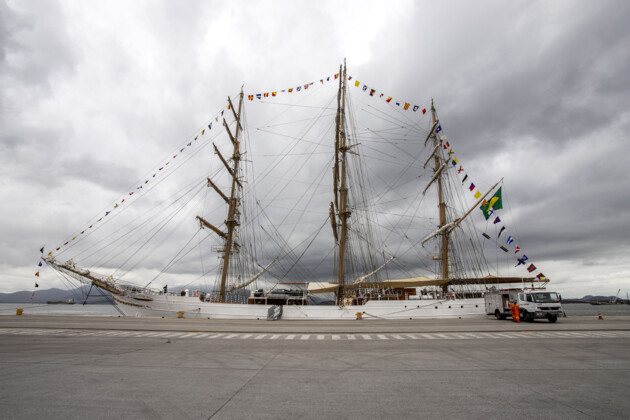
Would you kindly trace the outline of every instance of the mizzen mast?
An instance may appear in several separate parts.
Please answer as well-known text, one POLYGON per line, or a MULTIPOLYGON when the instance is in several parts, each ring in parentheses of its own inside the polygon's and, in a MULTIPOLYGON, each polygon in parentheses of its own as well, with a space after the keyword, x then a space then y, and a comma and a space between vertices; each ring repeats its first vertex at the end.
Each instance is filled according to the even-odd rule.
MULTIPOLYGON (((439 153, 434 153, 434 167, 437 177, 439 212, 439 224, 438 228, 441 229, 447 225, 446 214, 446 204, 444 201, 444 194, 441 175, 442 171, 439 153)), ((441 239, 441 246, 440 259, 442 279, 442 291, 448 292, 449 266, 448 241, 450 230, 446 228, 440 233, 441 239)), ((432 123, 432 128, 430 134, 433 140, 434 150, 437 150, 440 145, 440 141, 436 133, 436 129, 439 123, 437 117, 435 108, 432 101, 431 107, 432 123)))

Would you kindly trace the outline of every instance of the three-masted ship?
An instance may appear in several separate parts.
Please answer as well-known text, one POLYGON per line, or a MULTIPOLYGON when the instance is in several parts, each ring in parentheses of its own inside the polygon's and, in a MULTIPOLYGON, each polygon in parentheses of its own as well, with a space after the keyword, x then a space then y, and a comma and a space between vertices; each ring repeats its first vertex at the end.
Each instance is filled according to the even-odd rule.
MULTIPOLYGON (((257 159, 245 146, 254 143, 249 134, 245 111, 246 97, 241 89, 236 107, 228 97, 227 115, 219 115, 185 147, 205 141, 219 160, 212 173, 201 180, 193 178, 189 189, 178 187, 171 201, 160 206, 168 215, 154 230, 141 230, 155 219, 154 213, 106 236, 105 242, 90 243, 69 260, 60 261, 69 248, 42 257, 47 264, 65 276, 110 292, 121 310, 127 315, 265 319, 269 316, 287 319, 332 319, 379 318, 390 319, 467 317, 484 316, 483 291, 500 284, 530 285, 541 278, 491 275, 486 260, 480 235, 471 226, 475 208, 487 204, 498 183, 468 202, 460 198, 451 203, 447 200, 462 187, 459 180, 449 183, 449 173, 456 170, 434 106, 422 121, 412 121, 399 111, 383 112, 364 102, 357 107, 349 99, 349 82, 362 89, 347 73, 344 63, 334 77, 320 80, 322 86, 338 83, 335 96, 320 94, 329 101, 317 109, 316 116, 302 119, 295 117, 291 122, 261 125, 254 130, 257 136, 288 137, 292 143, 283 150, 270 143, 257 147, 266 151, 267 167, 247 175, 247 167, 253 167, 257 159), (147 278, 131 275, 129 268, 120 276, 121 266, 111 268, 95 255, 100 251, 138 267, 135 257, 149 246, 149 240, 160 235, 169 221, 191 225, 192 219, 199 225, 193 237, 212 241, 211 252, 219 256, 214 287, 205 289, 189 285, 169 288, 166 284, 176 262, 190 262, 192 237, 158 274, 147 278), (190 190, 191 194, 212 194, 213 209, 206 214, 191 214, 187 205, 180 205, 190 190), (269 127, 283 127, 304 120, 306 128, 290 136, 269 127), (282 191, 288 191, 305 204, 299 210, 278 198, 282 191), (371 115, 369 124, 360 133, 352 119, 360 111, 371 115), (304 175, 302 187, 289 189, 285 183, 297 179, 287 173, 291 168, 304 175), (316 173, 306 168, 312 161, 321 161, 324 168, 332 168, 332 178, 326 169, 316 173), (433 216, 419 215, 419 203, 438 210, 433 216), (364 148, 379 153, 368 165, 361 155, 364 148), (308 233, 303 218, 320 219, 313 232, 308 233), (224 146, 216 146, 217 133, 220 121, 226 140, 224 146), (257 196, 265 185, 272 198, 266 201, 257 196), (303 156, 298 166, 287 163, 290 155, 303 156), (131 231, 137 231, 139 240, 127 240, 131 231), (405 191, 395 196, 393 187, 401 187, 405 191), (317 131, 317 141, 306 136, 317 131), (185 208, 191 218, 180 217, 185 208), (378 181, 371 179, 371 173, 378 173, 378 181), (388 222, 376 221, 384 215, 388 222), (123 241, 129 245, 118 251, 123 241)), ((174 167, 177 155, 161 166, 127 197, 147 193, 169 163, 174 167)), ((301 88, 280 91, 287 97, 309 96, 319 85, 311 82, 301 88)), ((278 92, 248 96, 249 103, 272 103, 278 92)), ((96 222, 65 243, 73 246, 76 237, 91 233, 96 222)), ((117 211, 127 203, 124 198, 113 207, 117 211)), ((207 254, 207 247, 198 246, 200 253, 207 254)), ((380 100, 388 107, 392 98, 380 100)), ((201 278, 210 271, 203 266, 201 278)), ((266 121, 278 121, 274 115, 266 121)), ((375 91, 368 92, 370 101, 375 91)))

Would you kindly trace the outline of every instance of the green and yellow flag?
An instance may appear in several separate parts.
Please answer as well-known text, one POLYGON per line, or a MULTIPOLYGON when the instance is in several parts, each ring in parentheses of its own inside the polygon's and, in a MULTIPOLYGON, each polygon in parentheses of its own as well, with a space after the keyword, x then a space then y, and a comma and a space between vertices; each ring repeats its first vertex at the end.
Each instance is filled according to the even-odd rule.
POLYGON ((501 191, 502 187, 500 187, 491 199, 487 202, 484 201, 485 204, 481 204, 480 208, 486 220, 490 217, 490 210, 495 210, 502 209, 502 204, 501 191))

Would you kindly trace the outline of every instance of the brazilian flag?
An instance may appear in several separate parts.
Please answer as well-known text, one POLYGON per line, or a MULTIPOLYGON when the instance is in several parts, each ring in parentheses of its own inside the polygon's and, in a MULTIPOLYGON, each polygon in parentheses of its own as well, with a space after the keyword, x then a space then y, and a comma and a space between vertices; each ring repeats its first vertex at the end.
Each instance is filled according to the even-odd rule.
POLYGON ((486 220, 490 217, 489 212, 491 208, 495 210, 502 209, 501 186, 490 200, 486 202, 485 199, 480 208, 486 220))

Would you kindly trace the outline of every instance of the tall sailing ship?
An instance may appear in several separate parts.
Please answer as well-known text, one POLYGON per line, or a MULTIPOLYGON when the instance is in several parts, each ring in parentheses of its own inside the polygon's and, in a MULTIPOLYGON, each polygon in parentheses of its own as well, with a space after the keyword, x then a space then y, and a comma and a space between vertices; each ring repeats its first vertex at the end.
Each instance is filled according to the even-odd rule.
POLYGON ((497 221, 502 206, 500 182, 482 192, 474 187, 446 137, 433 103, 424 107, 394 99, 353 79, 342 65, 338 73, 294 88, 246 95, 242 91, 200 129, 105 211, 70 236, 66 242, 42 256, 45 263, 67 278, 108 291, 126 316, 179 316, 204 318, 365 319, 455 318, 484 316, 483 292, 496 287, 522 287, 548 281, 541 272, 537 276, 512 236, 497 221), (500 267, 492 267, 488 261, 494 259, 500 267))

